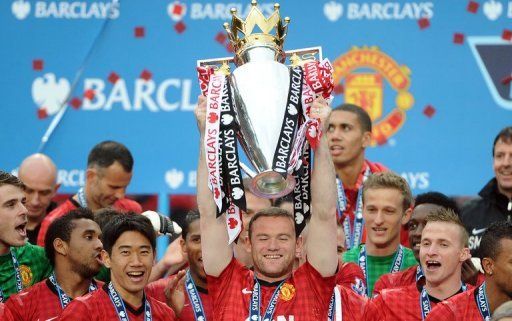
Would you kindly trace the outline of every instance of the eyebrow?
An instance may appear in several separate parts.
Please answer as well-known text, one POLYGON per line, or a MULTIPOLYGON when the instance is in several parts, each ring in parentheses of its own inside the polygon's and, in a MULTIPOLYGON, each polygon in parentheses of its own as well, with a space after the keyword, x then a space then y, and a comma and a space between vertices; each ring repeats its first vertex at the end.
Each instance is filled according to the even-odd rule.
POLYGON ((134 248, 143 249, 151 249, 151 246, 147 245, 136 246, 126 245, 121 245, 117 248, 121 250, 122 249, 130 249, 134 248))

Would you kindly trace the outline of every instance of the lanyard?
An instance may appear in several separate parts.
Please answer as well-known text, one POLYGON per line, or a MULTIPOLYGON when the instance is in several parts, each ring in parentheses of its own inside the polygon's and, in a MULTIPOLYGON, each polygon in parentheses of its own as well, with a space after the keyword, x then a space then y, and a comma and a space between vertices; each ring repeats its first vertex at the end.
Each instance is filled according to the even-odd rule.
MULTIPOLYGON (((261 286, 255 277, 253 290, 249 307, 249 320, 254 320, 258 321, 261 320, 260 312, 261 302, 261 286)), ((273 316, 276 309, 278 297, 279 292, 284 281, 282 281, 276 288, 270 300, 264 315, 263 321, 271 321, 273 316)))
POLYGON ((84 208, 87 208, 87 202, 84 189, 83 187, 79 189, 77 193, 77 197, 79 205, 84 208))
MULTIPOLYGON (((425 319, 432 309, 431 306, 430 300, 427 292, 425 286, 423 286, 420 297, 420 306, 422 314, 422 320, 426 320, 425 319)), ((461 287, 462 292, 465 292, 467 289, 466 283, 462 282, 461 287)))
MULTIPOLYGON (((50 282, 53 284, 57 291, 60 302, 60 304, 63 310, 69 303, 70 303, 71 299, 62 289, 59 285, 56 280, 56 276, 53 272, 49 277, 50 282)), ((96 286, 92 281, 89 286, 89 292, 94 292, 97 288, 96 286)))
MULTIPOLYGON (((17 292, 22 292, 23 288, 22 280, 19 267, 19 263, 17 259, 16 255, 12 249, 11 248, 10 252, 13 264, 16 282, 16 286, 17 292)), ((3 302, 5 298, 2 290, 0 287, 0 302, 3 302)))
POLYGON ((489 321, 491 318, 490 310, 485 288, 485 282, 481 285, 480 285, 474 293, 477 307, 484 321, 489 321))
MULTIPOLYGON (((123 301, 116 290, 111 281, 108 286, 108 292, 110 299, 116 310, 118 317, 120 321, 130 321, 123 301)), ((144 294, 144 321, 152 321, 151 309, 150 305, 144 294)))
POLYGON ((342 305, 341 294, 339 288, 336 286, 334 289, 330 302, 328 309, 328 321, 341 321, 343 320, 342 313, 342 305))
MULTIPOLYGON (((369 288, 370 290, 369 281, 369 277, 367 269, 368 266, 367 261, 368 260, 364 244, 361 248, 359 255, 359 265, 362 270, 365 277, 366 282, 367 286, 366 288, 367 296, 370 297, 369 288)), ((394 273, 400 271, 402 266, 404 254, 403 246, 399 245, 398 251, 396 253, 393 259, 391 266, 390 273, 394 273)))
MULTIPOLYGON (((363 185, 362 183, 358 190, 356 202, 356 207, 354 213, 355 215, 353 227, 352 228, 349 215, 346 215, 343 224, 343 228, 345 233, 346 241, 346 245, 347 249, 359 246, 360 245, 363 232, 364 219, 363 221, 362 208, 363 208, 362 193, 363 185)), ((341 181, 338 177, 336 180, 337 184, 338 200, 338 210, 341 216, 345 212, 347 204, 347 198, 341 181)), ((369 166, 368 166, 364 173, 362 182, 366 181, 367 177, 371 174, 369 166)))
POLYGON ((417 267, 416 272, 416 283, 418 283, 423 277, 424 279, 424 274, 422 270, 420 263, 417 267))
POLYGON ((185 284, 185 289, 189 298, 190 303, 192 304, 195 320, 199 320, 206 321, 206 318, 203 306, 198 292, 194 282, 190 274, 190 270, 188 270, 186 275, 185 284))

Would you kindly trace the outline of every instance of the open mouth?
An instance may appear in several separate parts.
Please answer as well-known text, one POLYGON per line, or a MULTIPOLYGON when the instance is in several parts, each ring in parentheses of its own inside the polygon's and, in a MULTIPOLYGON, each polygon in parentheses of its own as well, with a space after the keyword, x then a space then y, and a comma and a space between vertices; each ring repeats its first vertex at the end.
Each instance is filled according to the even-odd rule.
POLYGON ((430 271, 434 271, 440 268, 441 267, 441 263, 439 261, 431 260, 427 260, 426 262, 427 270, 430 271))
POLYGON ((264 255, 264 258, 272 260, 278 259, 282 258, 282 255, 274 254, 267 254, 269 255, 264 255))
POLYGON ((26 232, 26 228, 27 222, 23 222, 23 223, 16 226, 15 229, 22 237, 26 237, 27 236, 26 232))
POLYGON ((143 281, 145 272, 141 271, 136 271, 132 272, 127 272, 128 277, 134 282, 139 282, 143 281))

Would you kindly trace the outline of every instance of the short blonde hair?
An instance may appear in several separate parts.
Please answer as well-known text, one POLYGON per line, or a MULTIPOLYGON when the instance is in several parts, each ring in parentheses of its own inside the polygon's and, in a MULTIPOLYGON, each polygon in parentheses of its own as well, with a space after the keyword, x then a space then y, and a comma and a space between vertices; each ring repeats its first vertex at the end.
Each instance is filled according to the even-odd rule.
POLYGON ((363 185, 363 199, 364 201, 364 196, 369 189, 396 189, 402 194, 403 198, 403 212, 410 208, 413 202, 413 197, 409 186, 405 179, 395 173, 391 172, 380 172, 370 175, 363 185))
POLYGON ((469 235, 458 215, 451 209, 441 207, 435 210, 434 210, 428 214, 425 220, 427 225, 430 222, 442 222, 449 223, 457 225, 460 231, 461 235, 461 240, 464 247, 468 247, 469 243, 469 235))

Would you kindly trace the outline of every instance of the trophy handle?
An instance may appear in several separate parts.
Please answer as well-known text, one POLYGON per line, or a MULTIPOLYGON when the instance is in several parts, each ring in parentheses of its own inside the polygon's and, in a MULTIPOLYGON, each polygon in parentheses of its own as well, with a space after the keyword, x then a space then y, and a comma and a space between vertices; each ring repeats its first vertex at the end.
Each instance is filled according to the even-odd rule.
MULTIPOLYGON (((319 46, 313 47, 285 51, 286 60, 289 62, 289 65, 294 66, 300 65, 308 61, 313 61, 317 60, 320 61, 323 59, 322 52, 322 48, 319 46)), ((197 67, 210 67, 214 69, 215 73, 221 73, 226 75, 230 75, 230 65, 234 65, 235 57, 222 57, 220 58, 216 58, 197 60, 197 67)))

